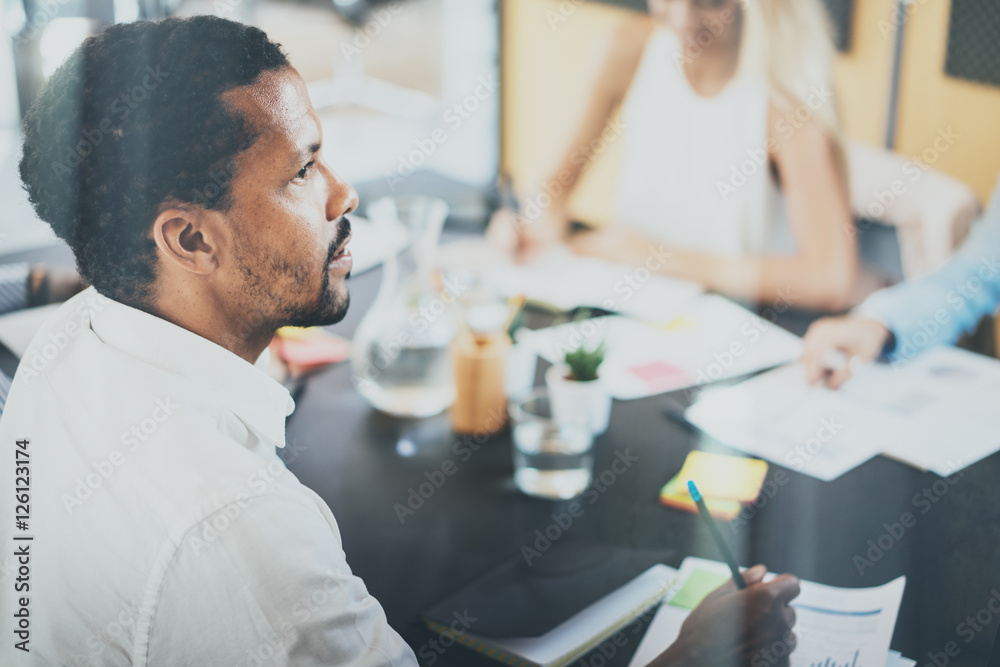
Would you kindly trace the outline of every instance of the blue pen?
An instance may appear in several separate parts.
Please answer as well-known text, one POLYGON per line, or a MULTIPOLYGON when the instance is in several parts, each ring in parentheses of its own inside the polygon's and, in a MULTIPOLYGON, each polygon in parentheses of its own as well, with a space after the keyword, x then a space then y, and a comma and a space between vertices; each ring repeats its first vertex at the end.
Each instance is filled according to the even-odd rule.
POLYGON ((708 510, 703 498, 694 481, 688 480, 688 487, 692 498, 698 506, 699 512, 731 571, 733 580, 738 589, 746 589, 746 583, 739 569, 737 561, 722 536, 715 521, 708 510))

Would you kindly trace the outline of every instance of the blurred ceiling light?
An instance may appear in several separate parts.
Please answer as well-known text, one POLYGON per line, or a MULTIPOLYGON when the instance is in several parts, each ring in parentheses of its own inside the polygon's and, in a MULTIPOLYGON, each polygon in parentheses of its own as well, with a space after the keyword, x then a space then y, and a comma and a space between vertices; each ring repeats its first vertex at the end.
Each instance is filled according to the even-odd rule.
POLYGON ((96 24, 94 20, 83 17, 58 17, 52 19, 42 34, 39 45, 42 58, 42 67, 43 75, 47 78, 51 76, 58 67, 93 31, 96 24))

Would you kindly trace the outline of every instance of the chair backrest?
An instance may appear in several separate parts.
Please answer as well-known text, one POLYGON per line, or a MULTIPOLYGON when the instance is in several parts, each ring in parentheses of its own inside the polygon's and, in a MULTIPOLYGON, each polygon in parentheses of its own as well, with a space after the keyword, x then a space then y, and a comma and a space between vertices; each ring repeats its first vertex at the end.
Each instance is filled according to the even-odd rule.
POLYGON ((911 279, 932 272, 944 264, 966 237, 972 223, 981 213, 980 201, 970 186, 927 165, 888 150, 849 140, 846 147, 850 180, 850 199, 854 214, 861 219, 872 220, 896 227, 899 242, 904 278, 911 279))

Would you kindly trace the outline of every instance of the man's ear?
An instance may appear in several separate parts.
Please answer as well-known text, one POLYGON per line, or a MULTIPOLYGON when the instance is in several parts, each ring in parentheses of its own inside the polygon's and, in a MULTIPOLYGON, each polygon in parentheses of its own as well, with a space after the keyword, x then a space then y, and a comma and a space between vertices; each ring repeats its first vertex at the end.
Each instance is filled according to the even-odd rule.
POLYGON ((223 222, 218 213, 191 206, 184 205, 165 209, 159 213, 153 224, 152 235, 162 257, 168 264, 190 272, 205 275, 218 268, 220 261, 219 253, 226 247, 223 222))

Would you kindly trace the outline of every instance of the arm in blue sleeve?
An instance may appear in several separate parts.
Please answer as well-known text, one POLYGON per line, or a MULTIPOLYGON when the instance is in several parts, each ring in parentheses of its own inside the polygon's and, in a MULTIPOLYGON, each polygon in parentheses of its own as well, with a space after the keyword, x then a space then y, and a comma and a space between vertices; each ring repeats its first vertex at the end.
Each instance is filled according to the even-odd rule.
POLYGON ((27 307, 28 282, 30 270, 30 265, 22 263, 0 265, 0 313, 4 313, 19 310, 27 307))
POLYGON ((893 360, 908 359, 931 346, 953 343, 964 333, 973 330, 983 316, 993 314, 1000 304, 1000 184, 998 184, 987 212, 975 226, 967 239, 953 258, 936 273, 874 293, 854 311, 856 315, 878 319, 893 333, 896 342, 888 357, 893 360))

